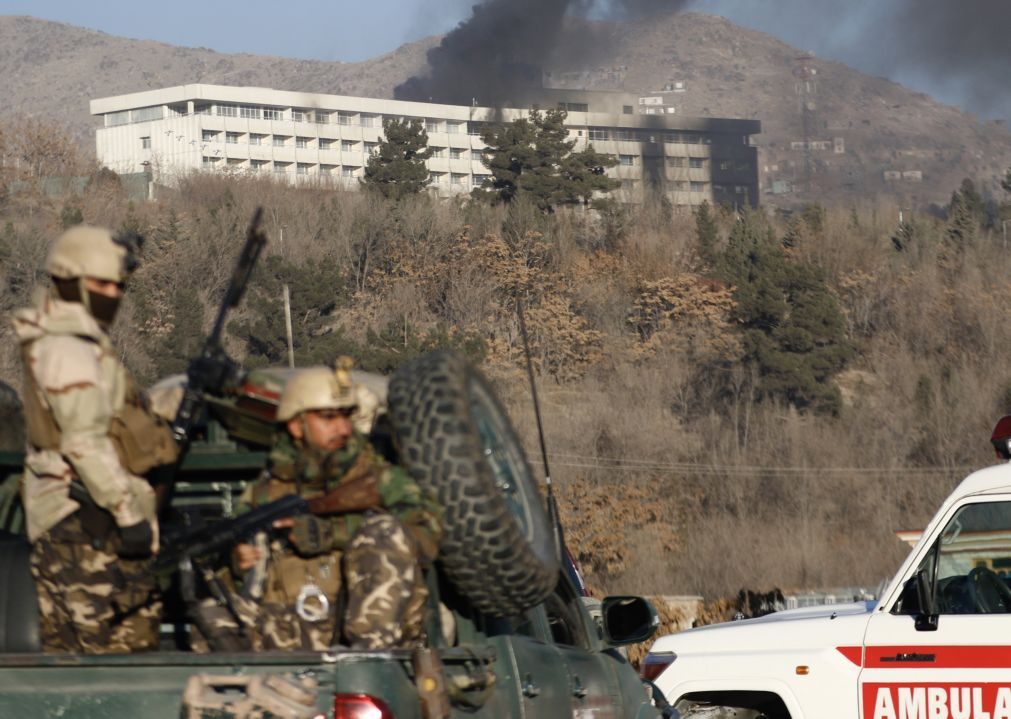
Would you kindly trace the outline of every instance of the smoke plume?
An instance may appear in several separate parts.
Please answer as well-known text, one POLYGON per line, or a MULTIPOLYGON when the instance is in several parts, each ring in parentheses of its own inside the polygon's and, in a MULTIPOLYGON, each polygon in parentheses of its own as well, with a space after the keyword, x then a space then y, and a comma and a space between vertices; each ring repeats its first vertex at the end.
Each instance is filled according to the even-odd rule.
POLYGON ((539 86, 542 69, 549 64, 570 64, 576 59, 591 63, 593 55, 604 52, 605 39, 594 34, 588 25, 581 26, 581 41, 574 42, 567 24, 577 18, 596 17, 632 19, 659 12, 675 12, 689 0, 485 0, 473 8, 472 15, 444 37, 443 42, 428 52, 429 73, 424 76, 415 76, 395 89, 395 97, 399 99, 460 104, 499 105, 517 97, 525 87, 539 86))
POLYGON ((691 9, 723 15, 732 21, 764 31, 825 58, 838 60, 865 72, 886 77, 986 117, 1011 118, 1011 85, 1006 80, 1011 64, 1011 43, 1008 39, 1008 29, 1011 25, 1011 2, 1007 0, 895 0, 775 0, 759 3, 751 0, 694 0, 691 9))

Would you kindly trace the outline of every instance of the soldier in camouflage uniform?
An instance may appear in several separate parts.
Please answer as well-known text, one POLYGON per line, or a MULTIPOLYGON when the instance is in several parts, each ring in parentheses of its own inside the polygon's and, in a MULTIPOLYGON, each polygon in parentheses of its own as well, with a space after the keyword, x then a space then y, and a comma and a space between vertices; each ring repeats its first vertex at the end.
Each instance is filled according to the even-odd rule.
POLYGON ((173 461, 177 452, 166 424, 147 411, 144 398, 117 357, 108 334, 129 273, 135 265, 136 242, 114 238, 108 230, 81 225, 68 230, 56 240, 45 264, 53 285, 38 295, 35 306, 15 312, 14 323, 24 364, 24 408, 27 427, 27 450, 21 489, 40 613, 42 649, 51 652, 122 653, 154 648, 157 642, 160 604, 154 579, 145 569, 145 559, 159 548, 154 492, 141 475, 156 465, 173 461))
POLYGON ((412 646, 419 642, 427 592, 420 568, 435 558, 441 533, 439 506, 434 498, 421 490, 403 469, 386 463, 357 428, 367 407, 375 407, 374 396, 362 385, 352 382, 348 364, 336 371, 321 367, 302 371, 286 385, 277 413, 281 426, 264 476, 247 491, 243 500, 249 508, 295 492, 309 498, 357 485, 372 493, 371 509, 321 517, 305 515, 278 523, 286 536, 273 538, 268 547, 240 544, 235 551, 236 569, 246 572, 264 557, 269 561, 258 614, 253 620, 253 643, 264 648, 321 650, 341 642, 362 650, 412 646))

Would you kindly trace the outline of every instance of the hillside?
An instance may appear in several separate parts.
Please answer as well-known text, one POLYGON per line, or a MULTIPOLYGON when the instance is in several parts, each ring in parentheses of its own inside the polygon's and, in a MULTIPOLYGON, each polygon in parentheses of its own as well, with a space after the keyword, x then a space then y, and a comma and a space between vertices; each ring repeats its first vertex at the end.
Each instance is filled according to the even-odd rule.
MULTIPOLYGON (((591 65, 547 67, 554 85, 651 94, 670 83, 684 83, 684 91, 669 95, 679 114, 759 118, 765 132, 756 139, 761 148, 763 203, 789 204, 814 200, 841 205, 883 194, 894 194, 901 203, 918 206, 945 201, 964 176, 972 177, 990 192, 1000 193, 996 180, 1011 164, 1011 133, 1000 125, 979 123, 975 117, 884 79, 867 76, 841 64, 813 58, 800 62, 803 52, 762 33, 742 28, 721 18, 689 12, 647 22, 595 24, 594 36, 604 40, 591 65), (809 153, 790 145, 806 139, 826 144, 809 153), (808 80, 810 92, 798 95, 798 82, 808 80), (885 181, 885 171, 906 174, 885 181), (773 186, 785 194, 770 195, 773 186)), ((0 71, 6 82, 3 114, 34 114, 64 123, 85 142, 94 124, 87 111, 90 98, 192 82, 263 86, 285 89, 391 98, 394 87, 425 67, 425 51, 439 40, 431 37, 364 63, 337 63, 219 52, 116 37, 45 20, 0 16, 0 71)))

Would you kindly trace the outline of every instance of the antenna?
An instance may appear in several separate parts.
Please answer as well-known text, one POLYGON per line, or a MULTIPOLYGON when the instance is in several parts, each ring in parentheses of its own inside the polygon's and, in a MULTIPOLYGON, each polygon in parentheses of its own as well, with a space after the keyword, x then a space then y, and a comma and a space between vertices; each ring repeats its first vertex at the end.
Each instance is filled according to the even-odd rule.
POLYGON ((553 526, 557 556, 561 559, 564 555, 565 543, 550 472, 537 391, 523 309, 522 300, 517 297, 517 313, 526 362, 528 376, 531 392, 545 477, 549 520, 553 526))

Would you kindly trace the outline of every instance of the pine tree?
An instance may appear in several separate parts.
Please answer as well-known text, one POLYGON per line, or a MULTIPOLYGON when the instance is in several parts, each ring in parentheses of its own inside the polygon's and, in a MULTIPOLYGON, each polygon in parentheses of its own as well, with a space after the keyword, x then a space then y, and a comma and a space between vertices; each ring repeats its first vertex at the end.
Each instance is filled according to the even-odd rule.
POLYGON ((782 244, 755 214, 747 213, 735 224, 718 264, 718 273, 723 280, 733 285, 737 319, 744 332, 745 361, 757 370, 756 395, 761 398, 778 398, 789 402, 800 409, 810 408, 820 411, 837 412, 841 403, 838 390, 832 383, 832 377, 845 366, 854 351, 846 338, 843 316, 820 271, 809 265, 793 261, 784 251, 782 244))
POLYGON ((550 109, 543 113, 534 108, 528 118, 520 118, 506 125, 488 128, 481 135, 488 148, 486 163, 493 177, 480 188, 475 188, 472 195, 485 200, 510 203, 521 196, 529 197, 542 211, 549 212, 559 205, 589 203, 597 192, 605 193, 617 188, 621 184, 605 175, 605 170, 618 164, 615 157, 595 152, 592 145, 577 153, 572 152, 577 141, 569 138, 564 122, 567 115, 564 110, 550 109))
POLYGON ((396 200, 422 191, 428 185, 429 175, 426 162, 432 152, 427 148, 428 136, 420 119, 406 120, 388 118, 383 121, 384 137, 373 154, 369 157, 362 182, 367 187, 375 189, 388 199, 396 200))
POLYGON ((695 212, 695 232, 697 253, 704 264, 708 267, 715 267, 718 256, 717 244, 718 240, 718 228, 714 214, 708 202, 704 200, 695 212))

